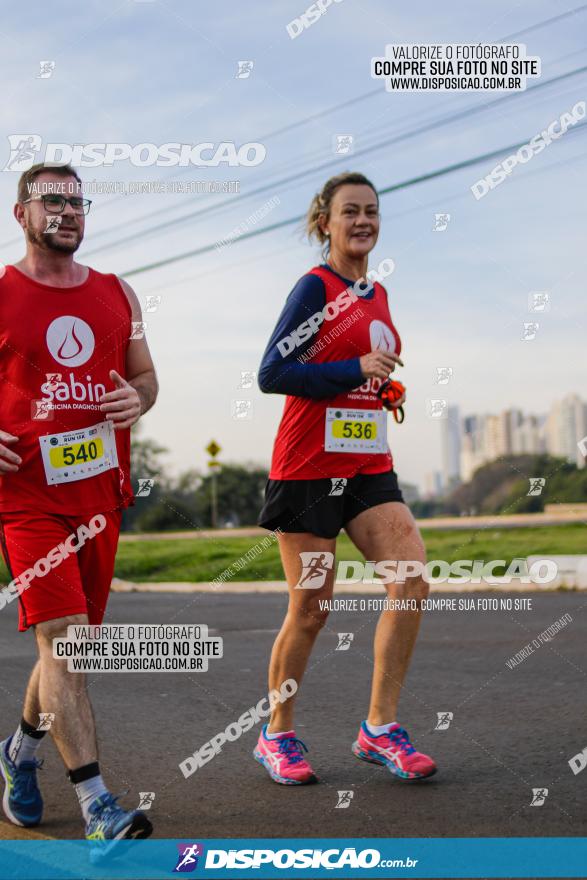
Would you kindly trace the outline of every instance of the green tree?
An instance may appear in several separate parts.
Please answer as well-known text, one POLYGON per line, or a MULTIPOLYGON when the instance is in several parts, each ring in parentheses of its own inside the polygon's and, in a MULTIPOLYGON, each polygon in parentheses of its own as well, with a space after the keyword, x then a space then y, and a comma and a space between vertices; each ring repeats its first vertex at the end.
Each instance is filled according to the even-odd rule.
POLYGON ((149 439, 142 439, 138 436, 141 427, 137 425, 131 432, 131 468, 132 482, 134 493, 138 490, 139 480, 146 479, 153 480, 153 485, 148 495, 136 497, 134 505, 126 509, 123 514, 122 525, 122 531, 141 530, 139 522, 146 510, 156 505, 162 495, 168 489, 169 481, 164 472, 164 467, 160 459, 168 450, 149 439))
MULTIPOLYGON (((223 464, 216 471, 217 486, 218 524, 223 525, 243 526, 255 524, 263 503, 264 490, 268 476, 267 470, 256 465, 223 464)), ((206 474, 197 493, 197 507, 198 517, 209 526, 211 521, 212 475, 206 474)))
POLYGON ((544 510, 545 504, 579 501, 587 502, 587 471, 578 469, 566 460, 543 453, 536 455, 507 456, 484 465, 475 472, 470 481, 454 490, 443 502, 445 511, 466 514, 485 514, 535 512, 544 510), (532 477, 544 477, 546 481, 540 495, 528 495, 532 477))

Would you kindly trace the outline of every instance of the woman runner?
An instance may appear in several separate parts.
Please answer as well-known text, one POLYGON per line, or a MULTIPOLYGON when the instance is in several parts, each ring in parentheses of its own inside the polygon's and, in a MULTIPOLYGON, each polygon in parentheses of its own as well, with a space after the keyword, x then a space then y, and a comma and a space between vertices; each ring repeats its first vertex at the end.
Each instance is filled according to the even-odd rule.
MULTIPOLYGON (((278 688, 288 678, 300 684, 314 643, 329 614, 323 603, 332 597, 335 575, 334 557, 337 536, 342 528, 368 561, 403 560, 425 564, 425 549, 417 526, 402 497, 386 437, 387 415, 376 393, 400 361, 401 341, 390 316, 386 291, 380 283, 367 281, 368 257, 378 239, 380 221, 378 195, 372 183, 360 173, 345 173, 329 179, 312 202, 307 217, 307 235, 324 245, 325 262, 304 275, 291 291, 265 352, 258 375, 261 391, 288 395, 275 443, 260 525, 278 532, 280 552, 289 590, 289 609, 273 647, 269 671, 269 688, 278 688)), ((368 716, 361 724, 352 751, 359 759, 386 766, 399 779, 412 780, 431 776, 437 770, 434 761, 414 748, 405 729, 397 721, 397 703, 420 625, 420 601, 429 594, 425 579, 413 575, 402 582, 386 584, 389 599, 414 599, 415 610, 383 610, 375 632, 373 678, 368 716)), ((304 754, 308 748, 294 733, 294 696, 274 706, 269 724, 262 729, 254 755, 278 784, 305 784, 318 781, 304 754)), ((394 406, 403 405, 405 394, 394 406)))

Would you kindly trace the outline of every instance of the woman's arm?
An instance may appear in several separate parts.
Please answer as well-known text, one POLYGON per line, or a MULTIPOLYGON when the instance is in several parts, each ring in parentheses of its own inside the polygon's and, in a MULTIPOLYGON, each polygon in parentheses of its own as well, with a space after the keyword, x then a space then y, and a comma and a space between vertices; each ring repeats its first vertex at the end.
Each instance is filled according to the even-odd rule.
POLYGON ((317 340, 319 334, 315 333, 297 347, 292 334, 306 321, 324 308, 326 299, 323 281, 317 276, 309 274, 302 277, 289 295, 266 349, 259 370, 259 387, 265 393, 278 393, 317 399, 333 397, 342 392, 358 387, 364 380, 358 357, 347 360, 315 364, 300 362, 300 358, 317 340))

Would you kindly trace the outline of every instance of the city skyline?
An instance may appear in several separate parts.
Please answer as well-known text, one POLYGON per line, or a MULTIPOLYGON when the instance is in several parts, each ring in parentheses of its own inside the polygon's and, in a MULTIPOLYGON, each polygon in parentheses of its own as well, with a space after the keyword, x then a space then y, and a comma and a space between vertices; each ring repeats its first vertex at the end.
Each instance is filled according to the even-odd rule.
POLYGON ((441 494, 461 483, 469 481, 476 470, 483 465, 507 455, 536 454, 545 453, 564 458, 581 469, 586 466, 585 454, 580 442, 587 440, 587 404, 576 392, 570 392, 552 403, 547 412, 537 413, 526 412, 519 407, 509 407, 497 413, 471 413, 461 416, 459 405, 446 403, 446 417, 441 418, 441 452, 442 470, 425 474, 424 497, 432 497, 441 494))

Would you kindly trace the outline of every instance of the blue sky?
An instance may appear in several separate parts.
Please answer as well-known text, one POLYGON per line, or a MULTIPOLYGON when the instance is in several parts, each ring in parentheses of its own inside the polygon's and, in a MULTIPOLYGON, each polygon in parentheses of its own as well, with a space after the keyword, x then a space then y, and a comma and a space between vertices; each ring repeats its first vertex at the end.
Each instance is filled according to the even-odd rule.
MULTIPOLYGON (((531 137, 587 96, 586 74, 517 97, 425 133, 337 164, 331 143, 336 134, 353 134, 356 151, 466 108, 482 107, 495 93, 386 93, 382 82, 370 78, 370 58, 383 55, 386 43, 492 42, 581 5, 561 2, 424 2, 397 10, 386 2, 333 2, 321 19, 292 41, 285 26, 307 9, 307 2, 210 4, 185 0, 65 3, 33 3, 5 10, 0 28, 3 104, 0 146, 6 163, 10 133, 38 133, 45 142, 190 143, 263 141, 268 152, 263 163, 252 168, 193 168, 177 173, 176 180, 240 180, 242 195, 266 185, 264 193, 244 199, 219 195, 95 196, 79 258, 101 271, 122 274, 153 261, 198 248, 222 238, 275 195, 280 202, 258 226, 301 215, 326 177, 343 169, 361 170, 381 188, 531 137), (225 208, 147 236, 143 232, 156 223, 224 201, 225 208), (315 113, 318 119, 279 136, 262 137, 315 113), (373 95, 327 116, 324 110, 367 92, 373 95), (50 79, 37 79, 41 59, 57 62, 50 79), (237 61, 255 62, 249 79, 236 79, 237 61), (312 171, 290 184, 279 184, 282 176, 312 171), (135 233, 136 240, 116 246, 118 238, 135 233)), ((390 423, 391 444, 400 478, 415 483, 440 465, 439 425, 426 414, 426 398, 445 397, 466 412, 494 412, 510 406, 541 413, 566 392, 583 392, 585 328, 585 132, 569 133, 511 174, 509 179, 477 203, 468 188, 497 163, 497 159, 383 197, 382 232, 371 265, 391 256, 397 267, 387 282, 392 314, 403 340, 405 367, 401 377, 409 390, 405 424, 390 423), (529 291, 549 290, 552 302, 534 341, 521 341, 529 291), (434 382, 437 366, 453 367, 452 383, 440 389, 434 382), (435 212, 452 214, 447 232, 432 232, 435 212)), ((238 389, 241 370, 255 370, 283 302, 298 277, 321 259, 296 228, 290 227, 147 273, 127 276, 139 295, 160 294, 162 306, 145 320, 161 383, 160 402, 144 419, 142 432, 169 448, 169 468, 206 467, 204 448, 213 436, 223 448, 222 459, 267 464, 284 400, 238 389), (252 418, 235 421, 231 401, 251 397, 252 418)), ((542 81, 584 65, 587 10, 518 37, 542 62, 542 81)), ((0 260, 10 264, 22 255, 19 231, 11 212, 18 175, 5 170, 0 176, 0 260)), ((172 169, 132 167, 127 161, 110 168, 79 169, 88 180, 128 182, 171 179, 172 169)))

